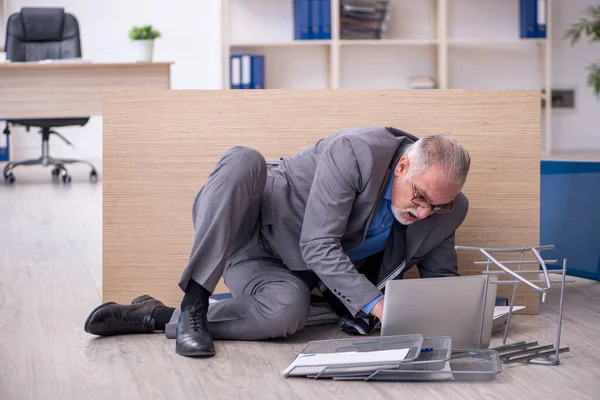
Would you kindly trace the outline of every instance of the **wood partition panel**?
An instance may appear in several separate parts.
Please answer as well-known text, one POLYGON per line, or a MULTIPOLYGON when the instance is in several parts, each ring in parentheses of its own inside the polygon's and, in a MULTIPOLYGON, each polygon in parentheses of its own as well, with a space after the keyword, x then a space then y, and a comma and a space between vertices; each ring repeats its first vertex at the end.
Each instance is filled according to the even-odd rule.
MULTIPOLYGON (((434 90, 430 91, 296 90, 238 91, 124 91, 106 93, 104 105, 103 269, 103 301, 128 302, 142 293, 148 293, 173 306, 178 305, 182 294, 176 283, 189 258, 193 237, 191 214, 192 201, 224 151, 236 144, 251 146, 262 152, 268 160, 291 155, 341 128, 357 126, 393 126, 419 136, 435 133, 446 133, 460 140, 472 155, 472 168, 464 191, 470 201, 470 212, 457 234, 457 245, 500 247, 534 246, 539 244, 540 120, 539 91, 434 90)), ((538 313, 539 298, 532 289, 518 290, 518 304, 526 305, 528 313, 538 313)), ((461 274, 479 273, 480 269, 473 265, 474 254, 460 252, 459 257, 461 274)), ((499 294, 509 294, 508 287, 503 287, 499 294)), ((227 290, 220 284, 219 291, 227 290)))
POLYGON ((170 90, 170 74, 171 62, 95 63, 82 62, 34 63, 10 62, 12 63, 0 63, 0 87, 2 94, 2 101, 0 101, 0 116, 4 119, 82 117, 102 115, 103 92, 113 90, 170 90))

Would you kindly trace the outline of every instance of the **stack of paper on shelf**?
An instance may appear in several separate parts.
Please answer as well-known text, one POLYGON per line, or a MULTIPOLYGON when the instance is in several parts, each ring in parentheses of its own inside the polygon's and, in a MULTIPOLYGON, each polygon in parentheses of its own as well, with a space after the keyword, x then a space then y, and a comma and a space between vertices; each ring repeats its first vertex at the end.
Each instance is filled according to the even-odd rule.
POLYGON ((410 77, 408 86, 412 89, 434 89, 436 86, 435 82, 433 78, 429 76, 416 76, 414 77, 410 77))
POLYGON ((390 15, 390 2, 382 0, 341 0, 340 5, 340 39, 385 39, 387 25, 390 15))

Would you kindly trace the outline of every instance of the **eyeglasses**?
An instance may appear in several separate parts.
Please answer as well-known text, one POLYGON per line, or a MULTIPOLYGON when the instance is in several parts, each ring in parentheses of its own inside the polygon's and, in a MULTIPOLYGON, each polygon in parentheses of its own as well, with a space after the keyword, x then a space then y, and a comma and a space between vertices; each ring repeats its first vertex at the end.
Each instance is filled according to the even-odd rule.
POLYGON ((453 206, 454 201, 444 204, 438 205, 434 205, 426 201, 421 195, 417 193, 414 183, 414 180, 412 180, 412 184, 413 196, 414 196, 411 200, 412 203, 420 207, 429 208, 434 213, 438 213, 442 214, 451 211, 453 206))

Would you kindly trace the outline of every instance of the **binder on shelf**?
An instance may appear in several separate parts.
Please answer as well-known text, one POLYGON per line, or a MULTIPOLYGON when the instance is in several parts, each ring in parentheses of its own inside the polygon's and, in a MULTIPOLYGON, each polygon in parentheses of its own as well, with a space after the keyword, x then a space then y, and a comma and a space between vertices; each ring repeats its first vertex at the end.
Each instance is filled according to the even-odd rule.
POLYGON ((9 155, 10 157, 9 148, 9 139, 7 134, 4 134, 0 133, 0 162, 10 161, 9 160, 9 155))
POLYGON ((323 39, 322 30, 322 24, 321 17, 322 13, 321 6, 322 0, 310 0, 310 26, 311 28, 310 39, 323 39))
POLYGON ((410 77, 408 81, 408 84, 409 88, 414 89, 434 89, 436 86, 435 82, 433 78, 429 76, 416 76, 414 77, 410 77))
POLYGON ((311 38, 311 27, 310 23, 311 11, 311 6, 312 0, 294 0, 294 40, 306 40, 311 38))
POLYGON ((231 55, 230 60, 230 89, 241 89, 241 55, 231 55))
POLYGON ((253 55, 251 58, 251 85, 250 85, 252 89, 265 89, 264 72, 264 55, 253 55))
POLYGON ((538 38, 546 38, 546 31, 547 9, 547 0, 537 0, 537 15, 536 13, 537 21, 537 30, 538 38))
POLYGON ((321 39, 327 40, 331 39, 331 0, 320 0, 320 23, 321 39))
POLYGON ((547 5, 546 0, 520 0, 520 38, 546 38, 546 19, 547 13, 546 8, 547 5))
POLYGON ((251 86, 251 55, 246 54, 241 56, 241 89, 249 89, 251 86))

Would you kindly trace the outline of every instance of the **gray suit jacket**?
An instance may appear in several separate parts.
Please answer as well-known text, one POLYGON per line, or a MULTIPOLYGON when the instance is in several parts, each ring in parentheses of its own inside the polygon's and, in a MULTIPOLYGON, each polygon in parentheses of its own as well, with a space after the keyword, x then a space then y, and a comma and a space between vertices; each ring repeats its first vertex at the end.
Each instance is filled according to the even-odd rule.
MULTIPOLYGON (((311 147, 293 156, 268 165, 268 176, 261 204, 261 228, 273 250, 292 271, 313 271, 321 282, 320 288, 327 287, 355 317, 364 306, 382 293, 349 259, 345 253, 361 246, 386 186, 393 174, 394 167, 406 149, 419 138, 394 128, 368 127, 344 129, 319 141, 311 147)), ((458 275, 456 253, 454 247, 454 233, 466 216, 469 203, 462 192, 456 199, 452 211, 445 214, 435 214, 426 219, 414 223, 406 228, 406 253, 395 255, 394 237, 399 225, 395 223, 384 253, 378 280, 383 279, 400 266, 406 256, 406 271, 417 264, 422 277, 458 275)))

